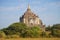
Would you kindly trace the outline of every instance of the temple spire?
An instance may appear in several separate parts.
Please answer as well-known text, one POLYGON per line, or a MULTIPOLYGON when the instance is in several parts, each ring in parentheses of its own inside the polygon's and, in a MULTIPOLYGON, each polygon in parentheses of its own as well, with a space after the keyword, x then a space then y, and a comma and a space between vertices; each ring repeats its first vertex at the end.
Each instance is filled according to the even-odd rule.
POLYGON ((28 7, 27 10, 30 10, 30 5, 28 3, 28 7))
POLYGON ((28 3, 28 9, 30 9, 30 5, 28 3))

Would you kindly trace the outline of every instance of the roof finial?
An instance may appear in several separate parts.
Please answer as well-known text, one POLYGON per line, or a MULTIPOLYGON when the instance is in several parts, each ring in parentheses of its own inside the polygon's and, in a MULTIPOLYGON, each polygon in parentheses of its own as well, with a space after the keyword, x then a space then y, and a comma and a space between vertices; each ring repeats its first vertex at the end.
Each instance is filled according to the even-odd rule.
POLYGON ((28 9, 30 9, 30 5, 28 3, 28 9))

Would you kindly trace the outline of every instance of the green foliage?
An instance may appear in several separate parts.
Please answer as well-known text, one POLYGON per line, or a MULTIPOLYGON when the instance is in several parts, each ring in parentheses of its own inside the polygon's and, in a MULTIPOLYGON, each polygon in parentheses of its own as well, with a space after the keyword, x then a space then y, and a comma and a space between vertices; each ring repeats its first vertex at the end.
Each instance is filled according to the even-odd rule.
POLYGON ((6 36, 4 32, 2 31, 0 31, 0 38, 5 38, 6 36))
POLYGON ((57 24, 52 26, 51 34, 55 37, 60 37, 60 24, 57 24))
POLYGON ((0 31, 0 37, 15 38, 22 37, 31 37, 29 38, 38 37, 52 37, 50 36, 60 37, 60 24, 53 25, 52 27, 50 26, 46 27, 46 30, 49 30, 47 32, 43 32, 43 30, 38 26, 28 27, 23 23, 22 23, 16 22, 18 23, 14 23, 9 26, 7 27, 9 28, 5 28, 0 31), (52 34, 52 35, 51 36, 51 34, 52 34))
POLYGON ((51 27, 50 24, 47 28, 46 26, 46 31, 51 31, 51 27))
POLYGON ((60 24, 56 24, 51 27, 54 29, 59 29, 60 31, 60 24))
POLYGON ((41 32, 42 34, 42 29, 41 31, 40 27, 33 27, 31 28, 32 32, 32 37, 40 37, 41 32))
POLYGON ((10 30, 14 30, 18 32, 26 29, 28 27, 23 23, 15 23, 11 25, 7 28, 10 30))
POLYGON ((42 30, 40 29, 40 27, 37 26, 34 26, 34 27, 28 27, 24 23, 14 23, 8 27, 7 29, 3 30, 5 32, 6 35, 13 35, 16 34, 19 35, 20 37, 40 37, 40 34, 42 30), (41 31, 40 31, 41 30, 41 31))
POLYGON ((27 27, 25 24, 21 23, 14 23, 10 25, 7 29, 3 30, 6 34, 7 35, 11 35, 15 34, 20 33, 26 29, 27 27))
POLYGON ((6 39, 7 38, 19 38, 21 36, 17 35, 7 35, 6 39))
POLYGON ((42 37, 46 37, 46 35, 47 37, 46 32, 42 32, 41 35, 42 37))
POLYGON ((7 28, 2 29, 2 31, 9 37, 7 38, 11 37, 13 35, 14 36, 15 35, 19 35, 20 37, 22 33, 25 32, 26 28, 27 30, 27 26, 23 23, 14 23, 12 24, 7 28), (11 36, 9 36, 7 35, 11 35, 11 36))
POLYGON ((24 31, 25 32, 21 34, 23 38, 24 37, 40 37, 40 28, 38 27, 30 27, 24 31))

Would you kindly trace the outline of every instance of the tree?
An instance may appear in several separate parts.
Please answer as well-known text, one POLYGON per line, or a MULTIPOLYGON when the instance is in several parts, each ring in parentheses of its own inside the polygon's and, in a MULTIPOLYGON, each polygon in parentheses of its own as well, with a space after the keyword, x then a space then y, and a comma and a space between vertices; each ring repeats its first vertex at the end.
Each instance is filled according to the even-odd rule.
POLYGON ((50 24, 47 28, 46 26, 46 31, 51 31, 51 27, 50 24))
POLYGON ((40 37, 41 31, 43 31, 39 28, 41 27, 29 27, 25 32, 23 35, 23 37, 40 37))
POLYGON ((5 33, 7 35, 14 35, 15 34, 20 35, 24 32, 26 32, 24 31, 28 28, 27 27, 24 23, 15 23, 11 24, 8 28, 4 29, 2 29, 5 33))
POLYGON ((8 28, 5 28, 1 30, 7 35, 8 38, 10 38, 10 37, 13 38, 13 37, 15 38, 16 36, 19 37, 20 36, 20 37, 40 37, 41 33, 42 33, 42 29, 39 26, 27 27, 24 23, 19 23, 18 21, 17 23, 14 23, 8 26, 8 28), (20 35, 18 36, 18 35, 20 35), (15 37, 14 37, 15 36, 15 37))
POLYGON ((52 26, 51 34, 55 37, 60 37, 60 24, 56 24, 52 26))

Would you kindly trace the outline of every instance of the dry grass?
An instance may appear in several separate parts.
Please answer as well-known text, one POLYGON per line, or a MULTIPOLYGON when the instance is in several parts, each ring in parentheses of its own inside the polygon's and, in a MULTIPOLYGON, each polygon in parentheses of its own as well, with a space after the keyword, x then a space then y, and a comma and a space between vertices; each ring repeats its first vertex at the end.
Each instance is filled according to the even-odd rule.
POLYGON ((0 40, 60 40, 60 38, 14 38, 8 39, 0 38, 0 40))

